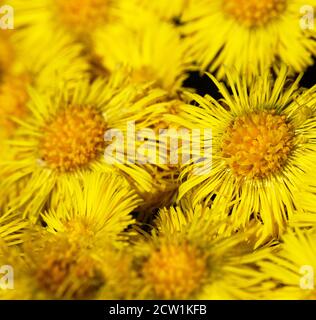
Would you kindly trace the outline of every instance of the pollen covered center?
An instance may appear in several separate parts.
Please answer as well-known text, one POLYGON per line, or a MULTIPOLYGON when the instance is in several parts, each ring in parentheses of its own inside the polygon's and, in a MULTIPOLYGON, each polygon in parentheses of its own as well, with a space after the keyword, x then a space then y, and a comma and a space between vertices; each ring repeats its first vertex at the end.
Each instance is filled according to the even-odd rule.
POLYGON ((56 5, 57 7, 58 15, 62 20, 65 24, 72 28, 82 31, 89 32, 93 28, 103 22, 106 18, 108 14, 109 0, 66 0, 55 0, 56 5))
POLYGON ((190 297, 201 285, 206 275, 206 260, 197 248, 187 245, 164 245, 158 250, 153 252, 150 257, 143 266, 143 273, 144 279, 152 288, 157 298, 162 299, 185 299, 190 297))
POLYGON ((222 144, 222 155, 230 168, 235 175, 240 177, 255 178, 264 178, 279 171, 285 164, 293 147, 294 130, 292 125, 286 119, 285 115, 279 115, 274 111, 262 111, 253 113, 236 118, 228 128, 224 136, 222 144))
POLYGON ((223 8, 226 13, 231 16, 244 26, 249 27, 256 27, 264 25, 274 19, 278 17, 285 11, 287 4, 287 0, 227 0, 223 0, 223 8))
POLYGON ((44 134, 39 146, 40 157, 50 168, 65 172, 74 171, 89 164, 101 154, 105 145, 104 139, 104 135, 106 128, 106 124, 103 117, 98 111, 91 107, 83 107, 71 106, 60 112, 50 123, 49 121, 44 129, 44 134))
POLYGON ((93 296, 95 293, 104 282, 103 276, 97 266, 95 261, 88 256, 78 256, 78 248, 69 244, 69 249, 63 248, 56 244, 57 249, 49 246, 48 250, 44 252, 38 264, 36 272, 36 279, 41 288, 58 298, 63 297, 81 299, 93 296))

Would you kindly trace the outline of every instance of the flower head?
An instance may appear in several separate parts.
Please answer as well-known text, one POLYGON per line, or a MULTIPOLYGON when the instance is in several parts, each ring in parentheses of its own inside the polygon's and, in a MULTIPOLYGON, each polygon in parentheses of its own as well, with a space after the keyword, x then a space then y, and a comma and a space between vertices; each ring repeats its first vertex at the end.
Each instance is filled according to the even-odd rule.
POLYGON ((46 225, 47 230, 54 234, 62 233, 67 235, 70 240, 76 242, 84 241, 91 244, 101 242, 121 240, 127 237, 123 232, 131 225, 135 222, 130 213, 141 203, 140 199, 122 176, 109 173, 100 173, 86 173, 80 178, 70 177, 66 184, 61 186, 61 190, 56 197, 51 205, 51 209, 44 213, 42 217, 46 225))
POLYGON ((153 184, 153 177, 140 165, 136 161, 133 154, 127 152, 129 141, 137 137, 127 137, 128 123, 132 122, 136 131, 140 128, 150 127, 156 120, 155 115, 165 109, 169 105, 168 94, 165 90, 153 88, 148 84, 132 85, 126 82, 123 73, 117 73, 108 80, 98 79, 91 83, 85 79, 65 87, 63 80, 51 90, 42 92, 34 89, 30 89, 29 117, 19 121, 20 127, 15 137, 9 140, 12 151, 16 156, 13 160, 2 161, 1 170, 4 178, 1 182, 1 197, 5 198, 14 185, 21 183, 26 187, 12 202, 11 207, 22 208, 26 214, 36 215, 43 207, 60 189, 59 184, 69 180, 71 176, 80 177, 84 172, 95 171, 107 172, 112 171, 120 172, 141 192, 150 192, 153 184), (113 154, 106 147, 118 147, 113 154), (119 133, 119 140, 115 142, 116 134, 119 133), (105 153, 111 158, 107 160, 105 153))
POLYGON ((0 299, 20 300, 25 299, 31 300, 36 299, 95 299, 99 298, 106 299, 120 299, 133 293, 125 287, 121 287, 122 283, 130 283, 134 276, 130 271, 129 258, 123 252, 104 241, 102 248, 90 247, 88 243, 70 238, 64 233, 53 234, 40 228, 34 228, 28 234, 24 243, 21 248, 5 248, 0 251, 0 265, 14 266, 14 288, 0 291, 0 299))
MULTIPOLYGON (((291 71, 301 72, 314 62, 312 58, 316 51, 315 31, 310 28, 304 28, 301 21, 303 18, 302 9, 306 7, 306 0, 264 0, 260 1, 252 0, 200 0, 191 1, 189 7, 184 12, 182 20, 183 24, 182 29, 192 48, 191 53, 197 60, 202 69, 217 73, 218 78, 225 78, 225 66, 230 68, 235 67, 241 75, 246 75, 249 82, 252 75, 258 75, 267 67, 276 68, 283 64, 289 65, 291 71)), ((310 8, 315 7, 316 1, 309 1, 310 8)))
POLYGON ((126 29, 125 26, 117 24, 107 26, 95 33, 94 38, 94 44, 96 53, 100 58, 105 69, 112 72, 119 67, 124 67, 129 69, 130 81, 136 83, 152 82, 157 86, 169 91, 173 95, 180 90, 190 68, 192 68, 192 62, 186 55, 187 48, 181 39, 180 34, 175 27, 167 23, 159 21, 151 21, 153 22, 141 26, 135 30, 133 29, 126 29), (115 38, 115 45, 112 44, 115 38))
POLYGON ((247 85, 245 78, 241 79, 235 74, 228 74, 229 89, 223 84, 212 78, 223 97, 219 102, 209 96, 201 97, 195 94, 189 96, 199 104, 200 108, 189 106, 185 107, 181 116, 181 122, 188 126, 202 128, 212 128, 212 159, 210 172, 194 173, 194 168, 198 165, 199 161, 184 167, 181 175, 184 183, 180 186, 179 195, 179 200, 190 190, 194 190, 193 203, 204 201, 215 206, 221 204, 227 206, 227 215, 231 215, 236 227, 245 225, 254 218, 263 223, 263 237, 270 236, 277 236, 284 231, 288 220, 294 215, 310 211, 299 197, 304 191, 305 199, 316 202, 312 189, 314 183, 309 177, 313 174, 316 155, 315 137, 316 133, 315 120, 315 87, 308 90, 298 90, 299 78, 291 84, 287 80, 287 72, 284 67, 275 81, 266 73, 254 79, 251 85, 247 85), (182 121, 184 117, 188 122, 182 121))
POLYGON ((136 243, 132 249, 135 257, 135 266, 143 283, 143 289, 140 294, 141 298, 150 299, 224 299, 247 298, 260 287, 260 276, 250 264, 257 259, 256 255, 261 256, 265 251, 252 252, 253 247, 252 238, 252 227, 244 234, 229 233, 229 220, 224 221, 220 219, 220 215, 210 209, 198 206, 194 209, 184 211, 179 207, 161 210, 156 224, 157 230, 153 230, 151 236, 145 236, 136 243), (227 234, 223 233, 226 228, 227 234))

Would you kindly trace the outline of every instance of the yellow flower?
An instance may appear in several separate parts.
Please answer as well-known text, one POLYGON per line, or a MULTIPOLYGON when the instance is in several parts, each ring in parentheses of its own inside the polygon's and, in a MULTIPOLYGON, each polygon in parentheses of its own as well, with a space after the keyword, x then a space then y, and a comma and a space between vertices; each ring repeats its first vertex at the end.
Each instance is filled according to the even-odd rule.
POLYGON ((21 248, 5 248, 0 251, 0 265, 13 266, 14 278, 14 288, 0 291, 0 299, 18 300, 23 299, 31 300, 48 299, 121 299, 134 291, 121 285, 133 284, 129 281, 134 277, 130 270, 129 257, 122 251, 113 247, 105 240, 101 248, 91 247, 83 239, 77 238, 69 238, 66 233, 53 234, 40 229, 36 229, 29 232, 28 237, 21 248))
MULTIPOLYGON (((69 87, 80 78, 87 77, 86 71, 88 64, 84 58, 79 57, 80 50, 75 46, 70 44, 64 36, 56 35, 59 40, 57 45, 51 46, 45 55, 38 53, 39 55, 32 55, 33 50, 23 48, 19 39, 19 35, 18 31, 0 30, 0 127, 0 147, 1 161, 17 160, 19 155, 13 152, 7 140, 13 138, 19 127, 18 122, 27 118, 30 112, 27 106, 29 99, 28 87, 33 86, 39 91, 45 92, 50 88, 57 78, 66 81, 69 87)), ((7 190, 5 195, 0 198, 0 206, 7 205, 9 200, 15 197, 20 191, 20 186, 16 185, 7 190)))
POLYGON ((213 210, 199 206, 192 210, 182 211, 180 207, 161 210, 157 221, 157 231, 153 230, 151 236, 145 235, 131 249, 135 257, 135 267, 143 283, 142 286, 143 290, 139 293, 141 299, 239 299, 256 298, 256 293, 260 288, 261 275, 252 267, 252 263, 269 252, 270 248, 263 248, 254 252, 252 237, 255 229, 251 228, 244 232, 224 235, 221 230, 229 230, 229 220, 223 221, 219 219, 220 215, 213 210))
POLYGON ((71 241, 71 238, 56 236, 44 233, 40 238, 41 244, 38 240, 33 243, 29 242, 25 243, 24 250, 29 266, 29 277, 33 277, 40 291, 47 293, 47 295, 53 298, 75 298, 79 299, 86 298, 91 298, 102 285, 105 281, 99 264, 86 247, 82 247, 80 243, 71 241))
POLYGON ((65 81, 70 82, 86 76, 87 64, 83 59, 79 58, 79 52, 76 47, 69 44, 62 40, 48 52, 44 56, 41 52, 41 57, 27 53, 20 44, 15 29, 11 32, 6 30, 0 30, 0 50, 0 115, 0 150, 4 157, 8 158, 10 151, 6 146, 5 139, 14 135, 17 125, 15 118, 21 119, 27 116, 28 112, 26 105, 29 99, 28 92, 28 88, 31 84, 39 90, 45 90, 53 83, 56 78, 57 74, 65 81))
POLYGON ((251 84, 248 88, 245 78, 241 79, 235 74, 228 74, 229 89, 211 76, 223 97, 219 102, 209 96, 202 97, 196 94, 189 94, 192 100, 199 104, 199 108, 189 105, 184 107, 178 121, 189 128, 212 128, 212 159, 200 160, 210 170, 197 172, 195 168, 200 164, 198 160, 184 167, 181 176, 183 182, 179 190, 179 200, 191 190, 194 205, 203 200, 215 207, 224 205, 227 209, 226 215, 231 215, 235 227, 244 226, 253 218, 263 223, 262 238, 279 235, 285 228, 288 219, 292 219, 294 214, 311 212, 315 214, 315 196, 311 186, 315 186, 315 180, 308 178, 315 175, 316 147, 315 141, 316 133, 315 119, 316 113, 316 87, 306 90, 298 90, 299 77, 294 83, 287 85, 287 71, 283 67, 275 82, 268 72, 252 80, 251 84), (301 198, 302 192, 314 205, 304 204, 301 198))
POLYGON ((68 86, 84 78, 88 78, 90 68, 88 58, 84 51, 84 46, 73 41, 70 36, 63 32, 59 29, 50 36, 45 37, 41 35, 34 39, 28 38, 26 30, 22 29, 17 32, 13 40, 18 43, 19 59, 27 59, 24 63, 27 69, 33 77, 33 85, 40 90, 45 90, 55 86, 61 79, 69 84, 68 86))
POLYGON ((94 28, 103 23, 108 19, 112 19, 118 9, 118 5, 110 0, 84 0, 79 2, 76 0, 63 1, 59 0, 37 0, 27 3, 22 0, 10 0, 7 2, 15 8, 16 16, 16 25, 29 27, 31 26, 44 27, 46 32, 50 28, 57 28, 58 25, 65 30, 72 32, 82 32, 89 33, 94 28))
MULTIPOLYGON (((77 179, 72 177, 65 185, 61 186, 61 190, 55 204, 51 204, 50 209, 42 215, 45 228, 34 225, 25 233, 23 238, 24 242, 19 251, 14 248, 3 249, 3 255, 0 260, 4 265, 13 264, 16 275, 14 292, 3 293, 3 298, 18 299, 79 299, 86 298, 119 299, 134 293, 129 289, 120 287, 124 281, 125 285, 132 277, 131 258, 122 251, 123 243, 131 233, 125 231, 135 222, 130 214, 139 204, 140 200, 129 186, 124 178, 114 174, 88 173, 77 179)), ((24 226, 20 220, 13 220, 7 215, 0 219, 0 237, 9 245, 20 243, 19 233, 24 226)))
POLYGON ((47 230, 52 233, 65 233, 71 241, 80 242, 80 241, 96 245, 99 242, 122 240, 127 236, 122 232, 135 222, 130 214, 138 206, 141 201, 140 199, 122 176, 109 173, 87 173, 78 178, 71 176, 65 184, 60 186, 61 189, 58 194, 51 207, 42 217, 46 225, 47 230))
POLYGON ((131 82, 154 82, 155 85, 167 90, 173 94, 180 89, 187 75, 188 70, 192 67, 186 53, 188 49, 180 37, 180 34, 175 27, 170 24, 155 20, 148 24, 141 24, 137 30, 131 29, 127 29, 124 25, 118 24, 110 25, 100 29, 95 34, 93 38, 95 51, 100 58, 105 69, 112 72, 120 67, 125 67, 129 68, 130 78, 131 82), (115 40, 115 45, 112 44, 115 40))
POLYGON ((270 283, 271 290, 266 294, 265 298, 270 299, 280 299, 285 300, 293 299, 297 300, 316 299, 316 292, 314 288, 315 281, 314 276, 314 272, 316 268, 316 255, 315 248, 316 234, 315 229, 306 230, 298 229, 289 230, 283 237, 282 241, 277 251, 267 257, 258 263, 261 272, 265 275, 267 283, 270 283))
POLYGON ((75 43, 71 37, 59 29, 54 32, 48 30, 49 35, 43 35, 44 30, 37 32, 29 31, 26 27, 17 28, 13 30, 0 30, 0 75, 7 75, 16 76, 23 76, 27 75, 28 78, 27 85, 32 84, 42 89, 50 86, 58 79, 62 78, 66 81, 72 81, 80 79, 87 76, 89 65, 86 56, 83 51, 83 47, 79 44, 75 43), (28 37, 30 33, 33 37, 28 37))
POLYGON ((192 48, 192 54, 197 60, 202 69, 217 73, 218 78, 223 78, 225 74, 224 66, 236 68, 240 74, 246 74, 250 76, 254 74, 260 74, 264 68, 280 66, 280 62, 290 66, 291 70, 300 72, 314 63, 312 57, 316 52, 315 31, 302 28, 300 23, 304 18, 301 12, 307 5, 311 8, 316 6, 315 0, 307 1, 301 0, 198 0, 190 2, 190 6, 184 11, 183 20, 183 31, 192 48))
MULTIPOLYGON (((136 27, 140 20, 134 17, 137 15, 142 14, 143 10, 140 10, 133 1, 127 0, 70 0, 66 1, 60 0, 36 0, 32 1, 16 0, 8 0, 8 4, 12 5, 15 10, 15 26, 18 30, 22 42, 29 46, 36 41, 44 41, 44 43, 39 42, 37 48, 28 47, 39 53, 43 48, 50 49, 49 45, 52 41, 57 39, 56 34, 60 37, 64 35, 73 41, 80 42, 85 45, 86 49, 90 49, 90 36, 102 26, 118 22, 124 24, 128 27, 136 27)), ((147 18, 142 16, 141 18, 147 20, 147 18)))
POLYGON ((105 172, 118 170, 142 192, 151 192, 153 183, 153 177, 137 163, 133 154, 126 151, 129 142, 126 136, 128 122, 135 123, 135 129, 150 127, 155 120, 155 115, 165 109, 169 103, 167 99, 168 95, 164 90, 149 88, 147 84, 136 86, 125 83, 124 74, 118 73, 108 80, 98 79, 92 83, 84 80, 70 84, 70 88, 61 81, 52 91, 40 92, 30 88, 29 118, 18 121, 21 127, 14 138, 10 140, 11 150, 17 156, 14 160, 1 163, 1 173, 4 177, 1 182, 1 197, 6 197, 10 189, 19 182, 26 186, 16 199, 12 200, 11 207, 24 207, 25 214, 36 215, 55 192, 59 189, 58 185, 64 181, 68 181, 71 176, 79 177, 85 171, 101 171, 105 172), (118 148, 114 164, 105 159, 106 147, 118 144, 118 148), (125 139, 123 149, 119 140, 116 144, 103 136, 107 133, 116 133, 118 130, 125 139))

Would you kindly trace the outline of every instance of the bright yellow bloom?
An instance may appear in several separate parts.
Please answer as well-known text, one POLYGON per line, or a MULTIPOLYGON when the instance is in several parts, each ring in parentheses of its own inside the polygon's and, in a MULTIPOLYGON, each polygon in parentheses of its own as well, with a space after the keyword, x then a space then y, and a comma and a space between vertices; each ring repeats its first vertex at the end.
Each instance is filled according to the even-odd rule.
MULTIPOLYGON (((240 74, 255 75, 259 74, 267 67, 279 67, 281 62, 289 65, 292 71, 301 72, 314 62, 312 56, 316 54, 315 30, 304 30, 300 24, 306 25, 305 19, 302 12, 307 16, 306 6, 309 6, 309 10, 316 6, 316 1, 294 0, 195 0, 190 2, 190 6, 184 11, 182 30, 191 46, 193 55, 197 60, 202 69, 217 73, 218 78, 223 78, 225 74, 224 66, 231 68, 235 67, 240 74)), ((314 13, 309 12, 309 16, 314 13)))
POLYGON ((157 121, 155 115, 165 111, 172 101, 168 100, 168 93, 162 90, 150 88, 147 84, 137 86, 126 84, 124 74, 119 73, 108 80, 98 79, 91 84, 87 81, 83 80, 69 87, 62 82, 51 91, 41 92, 34 89, 30 90, 30 116, 19 123, 21 127, 15 138, 10 140, 11 149, 18 157, 14 160, 1 163, 1 173, 5 176, 1 183, 1 197, 6 197, 10 189, 18 183, 26 184, 24 189, 10 205, 16 207, 24 207, 25 214, 36 215, 54 193, 59 191, 59 184, 73 176, 77 177, 87 171, 107 171, 119 170, 133 185, 137 186, 138 192, 151 192, 154 181, 152 175, 138 164, 133 155, 126 151, 128 141, 126 135, 128 122, 135 123, 135 129, 151 127, 157 121), (107 145, 113 147, 113 141, 105 141, 105 132, 109 133, 112 128, 116 133, 119 129, 125 139, 125 147, 121 150, 117 150, 117 154, 113 164, 105 160, 105 152, 107 145))
POLYGON ((132 284, 133 275, 130 266, 131 259, 120 250, 113 247, 104 240, 103 246, 98 248, 92 247, 84 239, 68 237, 66 233, 59 233, 55 234, 39 229, 35 229, 29 233, 28 237, 20 250, 13 248, 4 249, 0 251, 0 264, 12 266, 14 271, 14 289, 0 290, 0 299, 8 299, 12 300, 21 299, 35 300, 42 299, 119 299, 135 295, 132 290, 126 284, 132 284))
POLYGON ((55 86, 61 79, 68 83, 68 87, 73 83, 89 76, 88 72, 90 67, 83 46, 74 42, 68 35, 59 30, 54 33, 51 38, 46 37, 42 40, 40 36, 35 39, 29 39, 26 34, 26 30, 21 30, 16 35, 14 39, 19 45, 19 50, 21 55, 28 58, 25 63, 26 67, 30 72, 33 77, 33 85, 37 87, 40 90, 45 90, 55 86), (34 47, 37 45, 36 49, 29 49, 34 47), (25 40, 25 42, 21 41, 21 38, 25 40))
POLYGON ((21 26, 42 28, 46 29, 45 32, 49 32, 49 29, 57 29, 58 24, 63 29, 70 32, 87 34, 101 24, 101 25, 110 19, 112 20, 116 18, 118 11, 120 7, 117 0, 116 2, 105 0, 84 0, 79 2, 76 0, 60 1, 62 0, 38 0, 32 1, 14 0, 10 0, 7 2, 15 8, 16 16, 16 25, 21 26))
POLYGON ((269 292, 266 294, 265 298, 270 299, 296 299, 294 300, 316 299, 316 292, 314 288, 315 283, 314 274, 316 267, 316 251, 315 247, 316 235, 315 229, 307 230, 293 229, 295 230, 290 230, 283 236, 282 241, 277 251, 272 254, 259 263, 260 268, 271 288, 269 292))
POLYGON ((263 248, 253 252, 253 233, 255 229, 251 228, 247 231, 224 235, 221 230, 229 230, 230 220, 223 221, 219 220, 219 214, 213 210, 198 205, 195 209, 183 212, 179 207, 161 210, 157 222, 157 231, 153 231, 151 236, 146 235, 131 248, 135 256, 135 267, 142 282, 143 289, 140 293, 140 298, 147 299, 250 299, 257 298, 256 293, 261 290, 260 283, 262 276, 252 267, 252 263, 269 252, 270 248, 263 248))
POLYGON ((316 146, 315 142, 316 132, 316 87, 306 90, 298 90, 299 77, 294 83, 287 85, 287 72, 284 67, 274 82, 268 72, 252 80, 252 84, 248 88, 245 78, 241 79, 235 74, 228 74, 229 88, 212 77, 223 97, 219 102, 209 96, 202 97, 196 94, 189 94, 192 100, 196 101, 201 107, 185 106, 177 121, 189 128, 212 128, 212 160, 206 159, 205 167, 211 170, 197 173, 194 169, 199 165, 198 161, 184 167, 181 176, 183 181, 179 190, 179 200, 191 190, 195 194, 191 196, 195 205, 204 200, 214 206, 226 206, 227 211, 236 227, 244 226, 253 218, 263 223, 263 237, 277 236, 284 231, 288 219, 292 219, 296 213, 315 213, 316 200, 312 185, 315 189, 315 180, 308 177, 314 177, 316 158, 316 146), (304 204, 301 198, 302 193, 313 205, 304 204))
POLYGON ((41 91, 52 85, 58 75, 65 81, 71 82, 79 78, 86 76, 87 64, 84 59, 79 57, 79 52, 77 48, 69 43, 62 37, 57 45, 53 46, 45 55, 38 56, 28 52, 20 45, 19 38, 15 31, 0 30, 0 105, 0 150, 2 157, 9 158, 10 153, 10 149, 6 146, 5 139, 13 136, 17 127, 17 124, 14 118, 21 119, 27 116, 28 112, 26 105, 29 99, 28 92, 28 88, 31 84, 41 91))
POLYGON ((38 235, 41 242, 34 240, 36 243, 26 242, 24 248, 26 258, 29 265, 29 277, 33 277, 40 291, 44 292, 49 296, 53 298, 91 298, 95 292, 100 288, 105 280, 98 262, 93 257, 86 246, 84 246, 80 243, 72 241, 74 239, 63 237, 50 235, 44 233, 42 236, 38 235))
POLYGON ((127 236, 122 232, 135 222, 130 214, 141 203, 140 199, 122 176, 108 173, 87 173, 81 178, 71 176, 65 185, 61 186, 61 190, 48 211, 42 216, 49 232, 67 234, 69 239, 78 242, 95 243, 113 240, 121 240, 127 236))
POLYGON ((190 61, 187 57, 187 47, 180 37, 180 34, 175 27, 170 24, 159 21, 154 21, 150 23, 142 25, 136 30, 128 29, 124 26, 119 24, 110 25, 100 29, 94 36, 94 45, 96 54, 100 57, 104 68, 112 72, 120 67, 126 67, 130 69, 130 77, 132 82, 144 82, 149 81, 162 88, 174 93, 181 88, 183 82, 187 76, 187 73, 191 66, 190 61))
MULTIPOLYGON (((19 41, 20 31, 16 31, 0 30, 0 137, 0 149, 1 161, 15 159, 20 156, 13 152, 7 141, 8 138, 12 139, 18 129, 18 122, 27 117, 30 113, 27 104, 29 100, 28 87, 33 86, 39 91, 44 92, 54 84, 57 78, 67 82, 69 88, 77 80, 87 76, 86 73, 88 64, 83 57, 79 57, 80 49, 75 45, 71 45, 65 36, 56 34, 57 43, 44 53, 42 52, 32 55, 33 50, 24 48, 21 41, 19 41)), ((19 193, 19 186, 16 185, 9 188, 6 192, 0 199, 0 206, 7 205, 9 199, 19 193)))
POLYGON ((91 51, 90 40, 93 33, 97 30, 105 25, 116 23, 124 24, 127 28, 136 27, 140 21, 136 16, 143 15, 139 17, 147 21, 148 18, 142 14, 143 10, 140 10, 133 1, 127 0, 118 0, 114 1, 110 0, 70 0, 66 1, 60 0, 34 0, 30 1, 20 0, 8 0, 7 2, 15 8, 15 26, 18 30, 22 44, 27 48, 32 49, 36 54, 44 50, 50 50, 60 38, 67 38, 72 42, 82 43, 88 51, 91 51), (37 42, 37 47, 31 47, 37 42))
POLYGON ((89 65, 82 46, 74 42, 69 35, 65 34, 59 29, 55 32, 50 31, 49 35, 43 36, 43 34, 33 33, 34 29, 30 33, 34 36, 30 38, 29 33, 27 28, 17 28, 11 31, 5 30, 0 30, 0 75, 4 69, 7 74, 17 76, 26 74, 29 79, 26 86, 32 84, 37 87, 42 88, 50 87, 56 80, 61 78, 67 81, 72 81, 77 80, 87 75, 89 65))
MULTIPOLYGON (((46 226, 45 230, 41 227, 35 225, 24 234, 24 242, 19 252, 9 248, 0 257, 0 262, 6 265, 13 263, 16 274, 14 291, 0 294, 0 298, 21 299, 68 299, 97 298, 118 299, 133 294, 130 289, 120 287, 123 282, 127 283, 132 277, 131 260, 121 249, 123 242, 130 234, 125 230, 133 224, 134 220, 130 214, 138 205, 140 200, 129 186, 124 178, 113 174, 93 173, 88 173, 79 178, 71 177, 65 185, 61 185, 59 197, 47 212, 41 215, 46 226)), ((21 230, 24 226, 20 220, 13 220, 7 215, 0 219, 0 238, 10 245, 21 243, 21 230)))

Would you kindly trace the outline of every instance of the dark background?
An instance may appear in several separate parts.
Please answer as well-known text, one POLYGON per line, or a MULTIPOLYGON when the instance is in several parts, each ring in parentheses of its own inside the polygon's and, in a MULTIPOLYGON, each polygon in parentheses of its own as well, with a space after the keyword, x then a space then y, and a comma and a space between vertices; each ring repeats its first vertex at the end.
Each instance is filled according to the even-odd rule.
MULTIPOLYGON (((200 95, 210 94, 213 97, 217 99, 221 97, 219 93, 217 88, 207 75, 201 76, 199 72, 191 72, 189 77, 184 83, 184 87, 195 88, 200 95)), ((301 81, 301 86, 306 88, 310 88, 316 84, 316 58, 314 58, 314 64, 306 70, 303 77, 301 81)))

